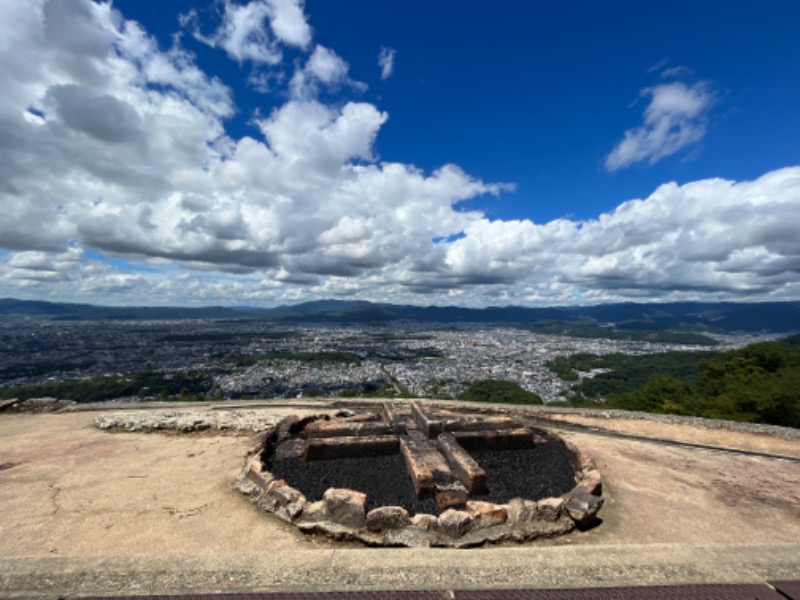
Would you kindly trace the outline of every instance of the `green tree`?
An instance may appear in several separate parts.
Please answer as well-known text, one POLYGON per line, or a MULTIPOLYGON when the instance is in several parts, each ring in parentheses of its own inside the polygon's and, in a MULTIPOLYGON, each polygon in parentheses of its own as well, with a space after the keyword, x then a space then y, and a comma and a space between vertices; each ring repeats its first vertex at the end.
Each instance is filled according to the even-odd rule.
POLYGON ((459 399, 470 401, 494 403, 523 404, 543 404, 541 397, 534 393, 523 389, 517 383, 503 380, 486 379, 473 382, 466 391, 459 395, 459 399))
POLYGON ((632 392, 612 395, 608 400, 607 406, 629 410, 664 413, 685 414, 690 414, 697 401, 694 391, 690 385, 668 374, 656 374, 650 378, 647 384, 632 392))

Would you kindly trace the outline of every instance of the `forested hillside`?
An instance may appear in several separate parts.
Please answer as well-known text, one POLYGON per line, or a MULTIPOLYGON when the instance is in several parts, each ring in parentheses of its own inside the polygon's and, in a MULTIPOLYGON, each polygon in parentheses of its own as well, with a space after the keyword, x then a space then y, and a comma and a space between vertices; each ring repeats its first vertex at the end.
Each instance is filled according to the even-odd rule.
POLYGON ((741 349, 722 353, 671 353, 641 356, 610 355, 606 356, 582 355, 556 359, 550 363, 550 368, 564 379, 577 379, 577 372, 603 368, 611 371, 585 379, 574 387, 570 403, 578 405, 595 405, 603 401, 603 407, 662 413, 667 413, 800 427, 800 334, 780 341, 753 344, 741 349))

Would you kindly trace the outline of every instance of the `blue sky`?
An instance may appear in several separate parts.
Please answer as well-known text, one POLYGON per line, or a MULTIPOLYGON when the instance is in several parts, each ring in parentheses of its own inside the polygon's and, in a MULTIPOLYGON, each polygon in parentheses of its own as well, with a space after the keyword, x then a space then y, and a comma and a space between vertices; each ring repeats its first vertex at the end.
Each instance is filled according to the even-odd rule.
MULTIPOLYGON (((488 210, 496 219, 527 218, 544 221, 570 214, 578 218, 592 218, 627 199, 644 197, 666 180, 684 182, 711 177, 752 180, 770 169, 799 163, 800 145, 788 132, 800 132, 800 38, 797 34, 800 6, 793 2, 675 2, 661 10, 640 2, 574 3, 423 1, 397 3, 360 0, 311 1, 304 5, 317 42, 336 50, 350 65, 351 76, 370 85, 364 94, 332 94, 333 101, 355 97, 373 103, 390 115, 376 143, 377 154, 384 160, 408 162, 430 171, 450 161, 488 181, 514 181, 518 191, 493 201, 478 200, 471 205, 488 210), (602 165, 623 131, 639 125, 644 104, 639 90, 665 82, 660 74, 676 66, 690 69, 680 81, 708 81, 716 97, 703 140, 654 165, 639 164, 610 175, 602 165), (381 46, 396 50, 396 67, 392 76, 383 82, 375 60, 381 46)), ((238 66, 208 47, 186 40, 201 64, 226 81, 234 71, 241 80, 231 80, 241 112, 229 124, 231 134, 254 134, 247 125, 249 110, 267 111, 280 104, 283 98, 261 94, 243 84, 251 65, 238 66)), ((194 2, 170 2, 166 8, 132 0, 115 2, 124 14, 141 21, 167 47, 176 30, 177 15, 199 5, 194 2)), ((200 5, 207 29, 213 27, 215 4, 200 5)))
POLYGON ((792 3, 673 2, 667 8, 644 3, 417 2, 245 0, 98 3, 87 0, 2 1, 6 44, 0 48, 0 84, 15 91, 2 104, 6 188, 0 191, 0 295, 117 304, 279 304, 328 297, 429 304, 584 304, 619 301, 798 299, 800 196, 800 40, 796 34, 800 5, 792 3))

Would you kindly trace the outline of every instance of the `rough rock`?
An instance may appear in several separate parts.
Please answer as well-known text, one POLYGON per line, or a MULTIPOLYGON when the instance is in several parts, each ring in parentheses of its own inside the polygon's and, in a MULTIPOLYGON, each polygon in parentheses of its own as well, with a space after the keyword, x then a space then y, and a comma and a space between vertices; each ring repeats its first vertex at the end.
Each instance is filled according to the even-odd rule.
POLYGON ((471 515, 475 526, 482 528, 493 527, 507 522, 508 518, 507 511, 503 507, 489 502, 469 501, 466 505, 467 512, 471 515))
POLYGON ((306 499, 304 495, 294 488, 287 485, 273 485, 282 482, 282 480, 278 480, 270 483, 268 487, 267 495, 271 496, 275 501, 275 514, 284 520, 291 522, 295 520, 301 515, 306 504, 306 499))
POLYGON ((262 462, 258 454, 254 454, 246 461, 242 476, 248 479, 259 488, 263 491, 267 489, 269 485, 274 479, 272 473, 263 470, 262 462))
POLYGON ((602 496, 602 480, 599 472, 595 469, 590 469, 583 472, 583 476, 577 485, 576 489, 595 496, 602 496))
POLYGON ((511 530, 509 538, 521 541, 529 540, 539 538, 549 538, 564 534, 574 529, 576 525, 573 519, 569 517, 566 513, 562 513, 556 521, 550 522, 536 519, 532 520, 526 524, 519 526, 511 530))
POLYGON ((285 480, 281 479, 273 479, 269 483, 266 491, 269 492, 277 488, 286 486, 288 485, 285 480))
POLYGON ((407 528, 388 530, 384 532, 384 542, 386 545, 425 548, 446 545, 441 543, 441 537, 438 532, 421 530, 415 527, 405 527, 407 528))
POLYGON ((440 515, 438 520, 441 531, 445 534, 451 537, 456 538, 460 537, 466 533, 470 528, 472 521, 470 514, 465 511, 449 509, 440 515))
POLYGON ((311 523, 323 521, 327 518, 326 509, 326 503, 320 500, 315 502, 307 503, 304 508, 303 512, 301 516, 302 521, 311 523))
POLYGON ((415 515, 411 519, 411 525, 415 528, 425 531, 434 531, 439 529, 439 522, 437 517, 430 514, 420 513, 415 515))
POLYGON ((310 522, 298 521, 297 525, 300 530, 305 533, 317 533, 324 534, 336 540, 345 540, 358 539, 357 532, 353 528, 330 521, 310 522))
POLYGON ((279 503, 283 506, 297 502, 304 498, 303 494, 294 488, 284 484, 283 486, 273 487, 270 492, 271 494, 275 496, 279 503))
POLYGON ((536 536, 529 536, 522 530, 518 530, 506 524, 502 524, 488 528, 474 528, 461 537, 453 540, 447 539, 448 543, 443 545, 456 548, 466 548, 475 547, 487 543, 495 543, 507 540, 523 541, 536 536))
POLYGON ((247 477, 241 476, 235 480, 232 486, 233 489, 253 499, 264 491, 264 490, 247 477))
POLYGON ((578 526, 583 527, 590 525, 597 520, 597 514, 603 504, 604 499, 589 493, 578 491, 567 496, 564 506, 568 514, 578 526))
POLYGON ((507 505, 507 520, 510 525, 521 525, 529 522, 534 518, 537 513, 537 506, 536 502, 527 499, 517 498, 513 498, 507 505))
POLYGON ((362 529, 356 529, 331 521, 308 522, 300 520, 296 522, 298 529, 305 533, 323 534, 336 540, 356 540, 372 546, 385 545, 384 534, 371 532, 362 529))
POLYGON ((275 497, 266 492, 259 494, 255 499, 255 504, 262 510, 268 512, 275 513, 278 507, 278 502, 275 497))
POLYGON ((411 524, 411 519, 407 510, 398 506, 386 506, 374 509, 367 514, 366 519, 366 526, 369 531, 377 532, 406 527, 411 524))
POLYGON ((306 502, 304 497, 296 502, 288 504, 284 506, 279 506, 275 513, 279 517, 289 522, 293 522, 301 516, 306 502))
POLYGON ((328 519, 345 526, 358 529, 364 527, 365 523, 365 509, 366 495, 360 492, 347 489, 330 488, 323 494, 323 500, 325 503, 325 508, 328 519))
POLYGON ((451 508, 463 507, 468 500, 469 496, 466 491, 460 490, 446 490, 440 492, 435 495, 435 502, 440 510, 445 510, 451 508))
POLYGON ((536 516, 539 520, 547 522, 556 522, 561 514, 564 506, 564 502, 563 498, 547 498, 536 502, 536 516))
POLYGON ((251 470, 245 474, 246 477, 262 490, 266 491, 270 483, 274 480, 274 476, 269 472, 255 472, 251 470))

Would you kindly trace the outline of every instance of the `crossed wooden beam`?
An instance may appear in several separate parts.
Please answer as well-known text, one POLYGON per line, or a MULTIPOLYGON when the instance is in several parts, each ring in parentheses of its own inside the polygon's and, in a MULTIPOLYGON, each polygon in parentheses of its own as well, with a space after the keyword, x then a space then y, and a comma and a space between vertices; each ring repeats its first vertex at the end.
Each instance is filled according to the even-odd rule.
POLYGON ((295 446, 282 448, 281 454, 305 455, 306 460, 321 460, 401 453, 418 498, 433 495, 440 509, 464 505, 471 495, 485 493, 487 489, 486 473, 467 451, 478 448, 508 449, 513 448, 530 448, 534 446, 534 432, 513 418, 502 416, 470 416, 443 410, 431 410, 421 401, 413 401, 403 405, 383 403, 380 418, 368 413, 331 421, 316 420, 305 427, 306 440, 298 440, 295 446))

